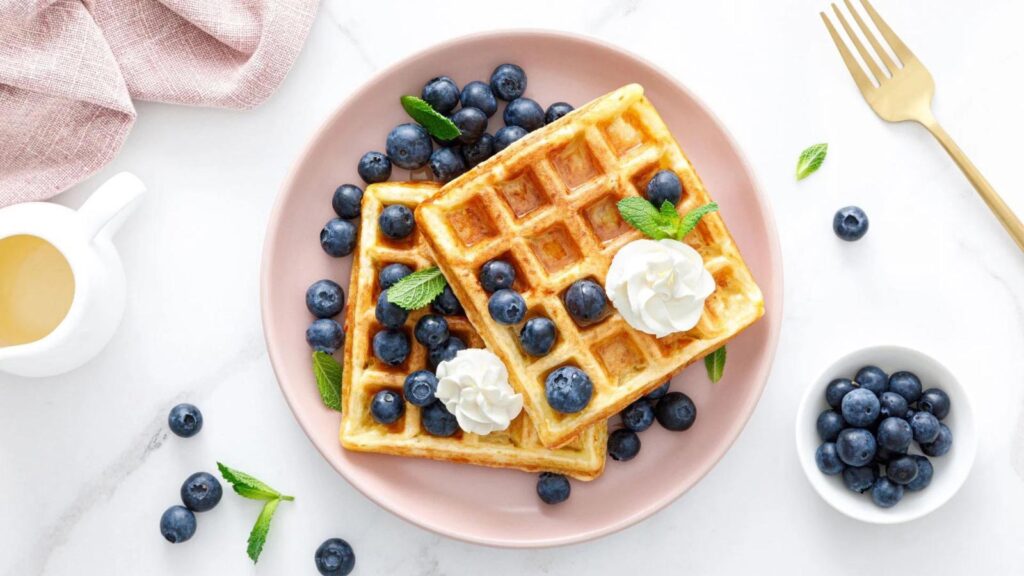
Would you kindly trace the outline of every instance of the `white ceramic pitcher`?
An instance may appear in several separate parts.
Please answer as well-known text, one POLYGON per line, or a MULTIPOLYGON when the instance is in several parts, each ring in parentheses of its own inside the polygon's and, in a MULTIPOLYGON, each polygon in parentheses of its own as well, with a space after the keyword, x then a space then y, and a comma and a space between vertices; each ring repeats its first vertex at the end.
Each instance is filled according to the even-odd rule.
POLYGON ((0 243, 14 236, 35 237, 48 243, 64 257, 73 277, 73 296, 64 318, 46 335, 33 341, 0 346, 0 372, 35 377, 58 375, 78 367, 94 357, 110 340, 121 320, 126 302, 126 281, 120 258, 110 239, 134 208, 145 189, 144 184, 132 174, 123 172, 108 180, 76 211, 58 204, 39 202, 18 204, 0 210, 0 243))

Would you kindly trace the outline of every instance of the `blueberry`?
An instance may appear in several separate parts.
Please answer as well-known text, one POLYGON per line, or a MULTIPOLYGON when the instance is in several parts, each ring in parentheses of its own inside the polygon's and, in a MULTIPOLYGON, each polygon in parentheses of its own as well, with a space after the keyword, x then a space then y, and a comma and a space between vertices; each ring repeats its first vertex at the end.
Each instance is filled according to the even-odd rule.
POLYGON ((855 389, 851 380, 843 378, 837 379, 831 381, 826 388, 825 397, 828 405, 835 409, 840 409, 842 401, 846 394, 855 389))
POLYGON ((681 392, 669 392, 655 404, 655 415, 657 420, 664 428, 674 431, 681 431, 689 429, 694 423, 697 416, 697 409, 692 400, 685 394, 681 392))
POLYGON ((363 193, 362 189, 352 184, 343 184, 335 190, 332 200, 332 207, 340 218, 347 219, 351 219, 359 217, 361 210, 361 204, 363 193))
POLYGON ((375 334, 372 340, 372 347, 374 355, 381 361, 386 364, 392 366, 396 366, 402 364, 406 359, 410 351, 410 346, 407 335, 403 332, 399 330, 389 329, 379 331, 375 334))
POLYGON ((584 325, 590 324, 603 317, 607 303, 607 297, 602 287, 592 280, 582 279, 573 283, 566 292, 564 298, 567 310, 577 324, 584 325))
POLYGON ((678 206, 682 192, 682 185, 678 176, 674 171, 668 170, 660 170, 651 178, 646 187, 646 197, 656 208, 660 208, 664 201, 671 202, 674 206, 678 206))
POLYGON ((573 106, 565 102, 556 102, 549 106, 545 113, 545 123, 549 124, 561 118, 573 110, 573 106))
POLYGON ((902 457, 904 454, 892 451, 882 447, 877 447, 874 462, 881 464, 887 464, 893 460, 902 457))
POLYGON ((340 324, 336 321, 332 319, 318 319, 313 321, 307 329, 306 334, 306 340, 310 347, 316 350, 324 352, 328 354, 332 354, 343 346, 345 335, 340 324))
POLYGON ((880 407, 880 415, 882 418, 893 417, 898 417, 905 418, 909 408, 906 399, 900 395, 890 391, 886 391, 881 393, 879 397, 880 407))
POLYGON ((202 429, 203 423, 203 417, 201 412, 196 406, 186 403, 176 405, 172 408, 168 416, 168 425, 171 431, 176 435, 180 437, 187 438, 194 436, 202 429))
POLYGON ((869 365, 861 368, 856 374, 854 381, 862 388, 868 389, 877 395, 879 395, 888 390, 888 375, 878 367, 869 365))
POLYGON ((509 145, 527 135, 527 131, 523 128, 519 126, 507 126, 500 129, 495 133, 494 140, 494 152, 497 153, 503 150, 509 145))
POLYGON ((838 436, 839 432, 844 428, 846 424, 839 413, 830 409, 820 413, 816 423, 816 427, 819 437, 826 442, 834 442, 838 436))
POLYGON ((625 428, 616 430, 609 435, 607 442, 608 455, 614 460, 619 461, 627 461, 632 459, 639 453, 641 446, 639 437, 634 431, 625 428))
POLYGON ((418 169, 424 166, 429 160, 433 147, 429 133, 420 124, 408 123, 397 125, 386 137, 386 150, 389 160, 398 167, 410 170, 418 169))
POLYGON ((175 505, 167 509, 160 518, 160 529, 161 533, 168 542, 175 543, 180 543, 189 540, 194 534, 196 530, 196 519, 194 513, 183 506, 179 505, 175 505))
POLYGON ((316 282, 309 287, 306 292, 306 307, 316 318, 327 318, 335 316, 341 312, 345 304, 345 296, 342 287, 328 278, 316 282))
POLYGON ((847 206, 836 211, 836 215, 832 218, 832 229, 840 239, 849 242, 859 240, 864 237, 868 230, 868 215, 862 210, 855 206, 847 206))
POLYGON ((433 402, 435 397, 438 381, 435 375, 431 372, 427 370, 418 370, 405 377, 403 389, 406 400, 411 404, 418 407, 423 407, 433 402))
POLYGON ((490 158, 494 153, 494 136, 484 132, 476 142, 463 146, 461 152, 467 168, 471 168, 490 158))
POLYGON ((516 277, 516 270, 508 261, 494 259, 487 262, 480 268, 479 279, 481 284, 485 291, 492 293, 502 289, 508 289, 512 287, 516 277))
POLYGON ((389 390, 380 390, 374 396, 371 402, 370 409, 371 414, 374 420, 379 423, 385 425, 390 425, 397 421, 404 413, 404 402, 401 396, 396 392, 389 390))
POLYGON ((563 502, 569 498, 571 491, 571 486, 569 481, 564 475, 548 472, 544 472, 539 475, 536 490, 539 497, 544 503, 551 505, 557 504, 563 502))
POLYGON ((628 406, 618 415, 622 417, 622 424, 626 429, 635 432, 642 432, 650 428, 654 421, 654 409, 646 399, 642 398, 628 406))
POLYGON ((874 464, 860 467, 847 467, 842 471, 842 476, 844 484, 849 490, 859 493, 863 493, 871 489, 878 477, 878 466, 874 464))
POLYGON ((187 478, 180 489, 180 495, 185 507, 194 512, 204 512, 213 509, 219 502, 223 494, 222 486, 212 474, 205 472, 197 472, 187 478))
POLYGON ((458 352, 467 348, 463 340, 456 336, 450 336, 445 342, 438 346, 428 350, 428 362, 430 367, 436 370, 437 366, 442 362, 452 360, 456 356, 458 352))
POLYGON ((389 288, 403 278, 412 273, 411 268, 405 264, 397 263, 392 263, 383 267, 379 273, 378 280, 382 290, 389 288))
POLYGON ((415 222, 412 211, 406 206, 399 204, 385 206, 378 219, 378 223, 381 231, 386 237, 397 240, 403 239, 409 236, 415 228, 415 222))
POLYGON ((449 328, 446 320, 440 316, 428 314, 420 318, 417 322, 414 331, 414 336, 418 342, 429 348, 436 347, 445 342, 449 337, 449 328))
POLYGON ((854 467, 864 466, 870 463, 876 454, 877 444, 874 436, 867 430, 856 428, 848 428, 839 433, 836 443, 836 449, 843 462, 854 467))
POLYGON ((669 391, 671 383, 671 380, 669 380, 645 395, 644 398, 650 401, 658 400, 664 397, 669 391))
POLYGON ((843 472, 845 465, 839 457, 837 451, 836 444, 829 442, 819 445, 815 453, 815 462, 819 470, 826 475, 835 475, 843 472))
POLYGON ((353 571, 355 563, 355 557, 353 549, 345 540, 338 538, 332 538, 323 542, 316 550, 314 558, 316 567, 320 574, 324 576, 346 576, 353 571))
POLYGON ((509 289, 501 289, 490 296, 488 303, 488 310, 492 318, 496 321, 502 324, 511 325, 521 322, 525 316, 526 310, 526 303, 522 296, 516 291, 509 289))
POLYGON ((889 388, 891 391, 901 395, 910 403, 916 402, 922 396, 922 385, 920 380, 915 374, 905 371, 900 371, 891 375, 889 379, 889 388))
POLYGON ((488 118, 486 114, 477 108, 470 107, 466 108, 462 108, 452 115, 451 120, 460 131, 458 141, 464 144, 471 144, 477 141, 485 133, 488 122, 488 118))
POLYGON ((585 372, 575 366, 561 366, 548 374, 545 380, 545 391, 547 400, 550 406, 555 410, 562 413, 576 413, 584 409, 590 401, 593 393, 593 385, 591 380, 585 372))
POLYGON ((522 68, 514 64, 507 63, 497 66, 490 77, 490 86, 494 94, 499 98, 506 101, 510 101, 520 97, 525 91, 527 84, 527 78, 525 73, 522 68))
POLYGON ((440 148, 434 151, 430 158, 430 164, 431 170, 436 180, 443 183, 446 183, 462 174, 466 171, 466 166, 465 161, 459 149, 454 147, 448 147, 446 148, 440 148))
POLYGON ((519 341, 524 351, 528 354, 532 356, 538 357, 546 355, 554 345, 557 337, 557 326, 549 319, 542 316, 537 316, 527 321, 522 328, 519 335, 519 341))
POLYGON ((463 87, 460 98, 462 106, 465 108, 472 107, 480 110, 488 117, 492 116, 497 110, 497 101, 493 92, 488 84, 480 81, 472 81, 463 87))
POLYGON ((458 427, 457 418, 449 412, 443 403, 439 399, 422 408, 421 415, 421 422, 424 429, 430 434, 434 436, 445 437, 449 437, 455 434, 458 427))
POLYGON ((944 424, 940 423, 938 436, 933 442, 921 444, 920 447, 922 452, 927 456, 938 457, 942 456, 949 452, 952 446, 953 438, 951 430, 944 424))
POLYGON ((381 292, 377 300, 375 311, 375 316, 378 322, 387 328, 397 329, 404 325, 408 317, 408 311, 390 302, 387 297, 388 291, 386 290, 381 292))
POLYGON ((843 397, 841 405, 841 413, 844 419, 849 425, 859 427, 867 427, 874 423, 880 414, 880 403, 877 396, 868 390, 859 388, 849 392, 843 397))
POLYGON ((940 430, 939 421, 933 414, 923 411, 918 411, 908 420, 913 433, 913 440, 921 444, 934 442, 938 438, 940 430))
POLYGON ((930 483, 933 477, 934 469, 930 461, 926 457, 918 455, 909 456, 914 460, 917 466, 917 474, 913 480, 905 486, 905 489, 911 491, 919 491, 925 489, 930 483))
POLYGON ((951 405, 949 396, 942 390, 935 388, 929 388, 922 393, 918 401, 918 405, 919 409, 931 413, 939 420, 944 419, 949 413, 951 405))
POLYGON ((911 483, 916 477, 918 473, 918 466, 915 460, 909 456, 904 456, 890 462, 886 468, 886 477, 895 483, 901 485, 906 485, 911 483))
POLYGON ((357 225, 350 221, 338 219, 332 219, 325 225, 320 234, 320 243, 324 251, 331 256, 336 257, 341 257, 346 256, 352 253, 355 247, 357 241, 358 231, 357 225))
POLYGON ((441 76, 432 79, 426 83, 421 93, 421 98, 429 104, 435 110, 441 114, 449 114, 459 103, 460 94, 457 86, 452 79, 446 76, 441 76))
POLYGON ((465 314, 463 308, 454 294, 450 286, 446 285, 442 292, 432 301, 431 307, 435 312, 446 316, 461 315, 465 314))
POLYGON ((508 103, 503 114, 503 118, 506 126, 519 126, 530 132, 535 130, 544 126, 544 110, 538 103, 533 100, 528 98, 520 97, 508 103))
POLYGON ((889 508, 897 504, 902 498, 904 494, 904 487, 891 481, 885 477, 880 477, 875 483, 871 492, 873 502, 880 507, 885 508, 889 508))
POLYGON ((391 162, 385 154, 375 151, 371 151, 364 154, 360 159, 357 170, 359 175, 367 184, 376 183, 387 181, 390 177, 392 169, 391 162))
POLYGON ((913 437, 911 428, 907 421, 897 417, 890 417, 881 421, 878 427, 877 436, 877 441, 878 445, 891 451, 899 453, 905 453, 909 447, 913 437))

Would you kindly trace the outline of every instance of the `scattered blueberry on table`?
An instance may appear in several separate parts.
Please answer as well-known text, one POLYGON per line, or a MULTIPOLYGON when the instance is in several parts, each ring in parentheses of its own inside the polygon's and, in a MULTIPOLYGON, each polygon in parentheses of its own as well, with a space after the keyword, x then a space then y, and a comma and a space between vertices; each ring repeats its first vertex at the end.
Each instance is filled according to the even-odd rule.
POLYGON ((213 509, 222 498, 223 492, 220 482, 212 474, 205 472, 197 472, 188 477, 181 487, 180 494, 183 504, 190 510, 194 512, 204 512, 213 509))
POLYGON ((187 438, 194 436, 202 429, 203 423, 203 417, 201 411, 194 405, 187 403, 182 403, 173 407, 169 413, 168 418, 168 425, 172 433, 180 437, 187 438))
POLYGON ((869 225, 869 221, 867 215, 861 208, 854 206, 848 206, 838 210, 833 219, 833 229, 836 235, 841 239, 845 241, 856 241, 862 238, 867 232, 869 225))
POLYGON ((197 526, 195 514, 192 511, 181 505, 174 505, 167 509, 160 518, 160 532, 169 543, 181 543, 187 541, 194 535, 197 526))
POLYGON ((355 555, 350 543, 340 538, 332 538, 323 542, 317 549, 314 556, 315 565, 319 573, 324 576, 346 576, 353 571, 355 563, 355 555))

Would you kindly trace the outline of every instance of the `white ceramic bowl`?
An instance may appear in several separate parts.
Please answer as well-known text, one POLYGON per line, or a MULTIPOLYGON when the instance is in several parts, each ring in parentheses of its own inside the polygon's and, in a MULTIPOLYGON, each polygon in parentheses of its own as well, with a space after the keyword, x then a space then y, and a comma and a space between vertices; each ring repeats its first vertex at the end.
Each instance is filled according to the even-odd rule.
MULTIPOLYGON (((796 419, 796 441, 798 457, 809 482, 823 499, 839 511, 853 518, 869 523, 892 524, 909 521, 923 516, 938 508, 954 495, 966 479, 974 460, 977 442, 972 410, 967 393, 952 373, 935 359, 921 352, 900 346, 885 345, 861 349, 842 357, 829 366, 805 392, 796 419), (953 445, 949 453, 941 457, 929 458, 935 468, 931 484, 924 491, 906 493, 903 499, 892 508, 884 509, 875 505, 869 494, 858 494, 847 489, 840 475, 826 476, 817 469, 814 452, 821 443, 816 431, 816 419, 821 412, 828 408, 824 395, 827 384, 835 378, 853 378, 858 369, 866 365, 875 365, 890 374, 900 370, 912 371, 921 379, 924 389, 936 387, 946 392, 951 399, 951 412, 943 421, 953 432, 953 445)), ((914 443, 910 453, 920 453, 914 443)))

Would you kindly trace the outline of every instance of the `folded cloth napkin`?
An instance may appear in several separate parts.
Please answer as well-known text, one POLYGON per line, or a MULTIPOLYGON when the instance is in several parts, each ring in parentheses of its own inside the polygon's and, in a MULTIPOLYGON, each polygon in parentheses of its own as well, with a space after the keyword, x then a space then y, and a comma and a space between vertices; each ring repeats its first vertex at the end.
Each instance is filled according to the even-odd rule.
POLYGON ((281 82, 300 51, 316 11, 317 0, 0 0, 0 205, 50 198, 92 174, 115 156, 136 118, 131 99, 242 109, 253 107, 265 100, 281 82))

